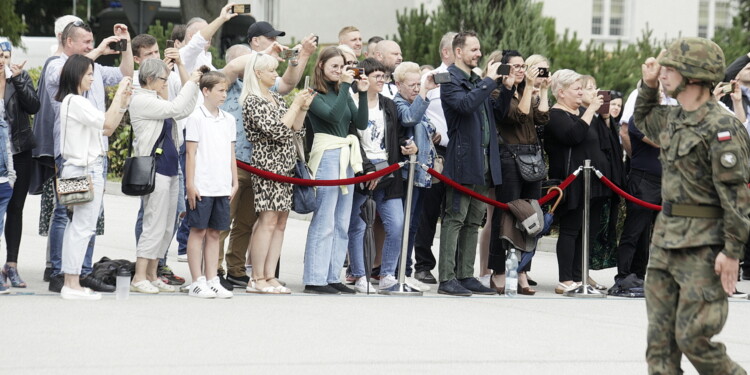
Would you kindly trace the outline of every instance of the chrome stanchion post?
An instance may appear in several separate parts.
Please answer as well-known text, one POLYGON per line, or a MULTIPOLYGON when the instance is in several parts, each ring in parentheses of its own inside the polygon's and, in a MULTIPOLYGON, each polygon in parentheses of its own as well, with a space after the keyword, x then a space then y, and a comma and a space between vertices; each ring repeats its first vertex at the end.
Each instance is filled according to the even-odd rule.
POLYGON ((607 295, 600 292, 588 284, 588 270, 589 266, 588 261, 590 242, 589 243, 590 223, 590 205, 591 193, 590 189, 591 179, 591 172, 593 168, 589 159, 584 160, 583 173, 584 171, 584 199, 582 245, 582 283, 578 288, 564 293, 565 296, 574 297, 599 298, 605 298, 607 295))
MULTIPOLYGON (((416 153, 409 156, 409 170, 405 203, 404 224, 402 234, 402 242, 400 258, 398 283, 389 289, 379 291, 380 294, 407 296, 420 296, 424 294, 420 291, 417 291, 405 284, 405 277, 408 249, 409 230, 411 218, 411 209, 413 190, 413 186, 416 163, 416 153)), ((401 172, 399 171, 393 173, 401 172)))

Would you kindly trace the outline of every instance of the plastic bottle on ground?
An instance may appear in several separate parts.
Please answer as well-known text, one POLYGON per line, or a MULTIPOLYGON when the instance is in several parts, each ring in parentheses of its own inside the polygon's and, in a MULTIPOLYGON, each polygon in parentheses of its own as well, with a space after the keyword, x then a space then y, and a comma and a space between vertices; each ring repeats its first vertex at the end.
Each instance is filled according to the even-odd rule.
POLYGON ((518 279, 518 268, 519 262, 514 248, 511 248, 505 264, 506 268, 505 276, 506 274, 505 285, 505 295, 509 297, 513 297, 517 295, 518 279))

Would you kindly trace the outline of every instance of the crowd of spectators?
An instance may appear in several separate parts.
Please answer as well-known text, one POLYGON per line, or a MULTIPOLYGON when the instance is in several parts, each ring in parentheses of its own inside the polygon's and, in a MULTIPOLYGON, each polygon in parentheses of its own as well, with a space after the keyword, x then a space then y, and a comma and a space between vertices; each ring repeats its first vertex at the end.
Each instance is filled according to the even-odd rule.
MULTIPOLYGON (((98 46, 89 26, 73 15, 56 20, 57 53, 46 61, 36 91, 23 65, 11 63, 12 45, 3 42, 0 64, 0 164, 0 218, 6 216, 7 261, 0 271, 0 293, 27 286, 18 271, 22 211, 27 193, 43 193, 42 227, 48 234, 48 261, 44 276, 51 290, 66 299, 98 299, 115 288, 92 276, 95 237, 103 225, 103 188, 107 173, 108 136, 116 130, 127 111, 132 129, 132 156, 157 155, 154 191, 142 197, 136 229, 135 271, 130 290, 140 293, 188 292, 191 297, 230 298, 238 287, 259 294, 288 294, 293 292, 278 276, 287 220, 292 207, 292 185, 269 180, 236 167, 236 161, 284 176, 293 177, 299 146, 306 143, 307 163, 315 180, 335 180, 370 174, 415 155, 418 163, 435 169, 470 191, 503 202, 538 199, 588 160, 612 182, 647 203, 661 204, 659 147, 641 132, 633 117, 637 89, 628 96, 597 87, 596 78, 551 64, 545 56, 528 54, 521 45, 489 52, 481 46, 482 35, 472 31, 448 32, 440 40, 439 68, 411 60, 395 41, 374 36, 365 41, 355 25, 341 28, 338 45, 322 47, 312 33, 290 48, 276 41, 286 33, 263 21, 250 26, 245 43, 227 49, 225 68, 213 68, 210 41, 225 22, 236 16, 227 5, 215 20, 192 19, 173 28, 170 45, 162 51, 151 34, 132 36, 125 25, 115 24, 112 36, 97 36, 98 46), (81 205, 62 206, 54 193, 55 179, 90 175, 95 199, 81 205), (176 259, 190 264, 191 283, 176 275, 166 263, 168 247, 176 235, 179 246, 176 259), (543 155, 549 174, 541 178, 530 178, 519 165, 520 158, 543 155), (94 62, 100 55, 119 54, 119 67, 105 67, 94 62), (105 87, 119 86, 108 109, 105 87), (287 69, 279 75, 278 64, 286 58, 287 69), (312 77, 302 77, 307 65, 312 66, 312 77)), ((410 288, 425 292, 437 283, 437 293, 460 296, 505 294, 506 254, 514 244, 508 240, 508 224, 514 216, 433 178, 419 166, 414 177, 411 207, 405 207, 409 168, 358 185, 320 186, 315 189, 316 205, 307 234, 302 292, 320 294, 369 293, 397 289, 402 236, 408 232, 405 280, 410 288), (375 223, 366 223, 359 208, 371 198, 378 213, 375 223), (438 259, 431 250, 438 220, 441 224, 438 259), (365 245, 366 226, 374 226, 375 250, 365 245), (404 233, 405 210, 410 210, 411 223, 404 233), (480 269, 473 269, 478 252, 480 269), (364 260, 371 249, 375 259, 364 260)), ((619 242, 616 229, 621 203, 619 197, 596 178, 591 183, 589 244, 599 243, 590 263, 604 266, 609 258, 616 259, 617 270, 613 290, 627 279, 643 284, 655 212, 627 201, 619 242)), ((568 186, 555 216, 559 229, 556 248, 559 284, 553 290, 560 294, 576 289, 582 282, 584 185, 580 177, 568 186)), ((726 70, 730 90, 718 84, 713 95, 747 127, 750 108, 750 53, 735 60, 726 70)), ((535 294, 530 260, 519 269, 518 294, 535 294)), ((750 279, 750 254, 745 254, 743 278, 750 279)), ((589 278, 586 283, 606 291, 605 286, 589 278)), ((674 100, 662 94, 662 105, 674 105, 674 100)))

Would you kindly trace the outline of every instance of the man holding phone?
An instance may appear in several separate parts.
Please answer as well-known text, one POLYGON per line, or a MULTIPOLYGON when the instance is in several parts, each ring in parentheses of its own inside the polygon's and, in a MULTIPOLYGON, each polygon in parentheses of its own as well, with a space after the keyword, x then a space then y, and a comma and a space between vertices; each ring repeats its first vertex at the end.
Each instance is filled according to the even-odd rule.
MULTIPOLYGON (((477 34, 471 30, 456 34, 451 45, 455 54, 455 63, 448 68, 452 81, 440 85, 440 94, 450 139, 448 144, 444 172, 446 176, 479 194, 486 196, 491 186, 502 184, 502 178, 497 136, 495 129, 496 118, 503 118, 507 115, 514 92, 511 80, 504 80, 502 85, 497 84, 501 77, 497 72, 499 62, 489 64, 487 78, 481 79, 472 69, 476 68, 482 55, 477 34), (501 92, 496 100, 490 94, 499 87, 501 92)), ((446 187, 445 208, 441 229, 440 242, 439 270, 440 284, 437 293, 460 296, 470 296, 474 293, 491 295, 495 294, 495 290, 483 286, 474 276, 474 264, 476 253, 478 228, 481 223, 484 212, 484 203, 450 187, 446 187)))

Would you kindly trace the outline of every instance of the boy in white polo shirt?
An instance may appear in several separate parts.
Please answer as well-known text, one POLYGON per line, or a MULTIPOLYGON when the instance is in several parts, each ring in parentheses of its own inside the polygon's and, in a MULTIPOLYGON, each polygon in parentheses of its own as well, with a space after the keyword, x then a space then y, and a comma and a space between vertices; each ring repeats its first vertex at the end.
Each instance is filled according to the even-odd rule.
POLYGON ((200 70, 204 73, 200 81, 200 89, 204 98, 204 103, 196 109, 186 122, 186 144, 187 152, 186 175, 186 186, 188 205, 187 221, 191 229, 187 245, 188 262, 193 282, 189 288, 189 295, 202 298, 231 298, 234 294, 221 286, 217 273, 219 253, 219 231, 230 229, 229 204, 238 187, 234 145, 236 137, 235 120, 232 115, 219 109, 227 97, 227 80, 223 73, 208 70, 204 65, 200 70))

